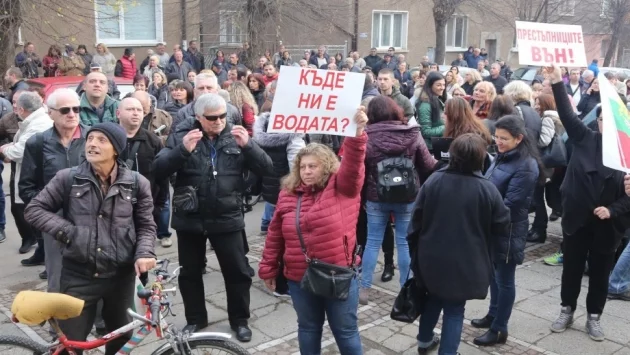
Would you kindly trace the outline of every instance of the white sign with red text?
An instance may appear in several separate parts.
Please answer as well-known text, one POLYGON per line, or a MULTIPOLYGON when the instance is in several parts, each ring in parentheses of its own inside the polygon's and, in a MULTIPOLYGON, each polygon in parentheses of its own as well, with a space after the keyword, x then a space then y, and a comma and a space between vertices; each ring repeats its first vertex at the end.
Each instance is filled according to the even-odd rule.
POLYGON ((330 71, 287 66, 283 66, 280 73, 271 112, 268 132, 275 133, 314 133, 345 136, 356 136, 356 125, 354 117, 360 105, 365 79, 365 74, 339 71, 330 71))
POLYGON ((566 25, 516 21, 517 44, 519 55, 519 64, 525 65, 548 66, 549 63, 554 63, 560 66, 573 67, 587 67, 587 62, 582 31, 582 27, 578 25, 566 25))

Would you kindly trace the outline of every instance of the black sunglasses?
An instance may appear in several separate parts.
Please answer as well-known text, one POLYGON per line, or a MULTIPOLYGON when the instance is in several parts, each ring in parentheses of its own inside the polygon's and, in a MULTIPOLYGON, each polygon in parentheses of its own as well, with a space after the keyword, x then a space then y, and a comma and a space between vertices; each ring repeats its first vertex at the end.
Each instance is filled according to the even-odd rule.
POLYGON ((209 121, 215 121, 219 119, 225 119, 227 115, 227 112, 224 113, 219 115, 205 116, 206 115, 202 116, 209 121))
POLYGON ((58 109, 52 108, 49 109, 57 111, 64 115, 68 114, 70 111, 71 109, 74 113, 78 113, 80 112, 80 108, 79 106, 76 106, 72 107, 63 107, 58 109))

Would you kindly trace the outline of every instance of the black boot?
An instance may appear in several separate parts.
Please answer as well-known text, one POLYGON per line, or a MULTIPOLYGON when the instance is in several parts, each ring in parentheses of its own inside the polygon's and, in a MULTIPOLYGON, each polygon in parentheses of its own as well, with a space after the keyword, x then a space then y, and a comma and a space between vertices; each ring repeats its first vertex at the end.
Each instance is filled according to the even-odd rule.
POLYGON ((384 268, 381 279, 383 283, 384 282, 388 282, 391 281, 394 275, 394 270, 395 268, 393 264, 389 265, 385 265, 384 268))
POLYGON ((34 239, 36 238, 24 238, 22 241, 21 247, 19 249, 19 253, 22 254, 28 253, 31 249, 31 248, 37 244, 37 241, 34 239))
POLYGON ((559 211, 553 210, 551 214, 549 216, 549 221, 557 221, 560 217, 561 219, 561 213, 559 211))
POLYGON ((547 234, 546 230, 538 230, 532 229, 530 230, 531 234, 529 233, 528 232, 527 241, 529 243, 543 243, 545 242, 547 238, 547 234))
POLYGON ((505 344, 507 340, 508 334, 501 332, 496 332, 492 330, 488 330, 486 333, 481 336, 474 339, 473 344, 480 346, 492 346, 498 344, 505 344))
POLYGON ((486 315, 486 316, 480 319, 474 319, 471 321, 471 325, 476 328, 483 329, 489 329, 494 321, 494 317, 489 315, 486 315))

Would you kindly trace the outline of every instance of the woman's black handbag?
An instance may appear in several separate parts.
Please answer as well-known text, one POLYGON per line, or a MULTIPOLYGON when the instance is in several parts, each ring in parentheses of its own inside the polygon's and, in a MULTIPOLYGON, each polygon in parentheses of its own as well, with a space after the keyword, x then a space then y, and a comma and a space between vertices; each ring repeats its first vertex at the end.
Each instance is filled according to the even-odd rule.
POLYGON ((420 315, 423 312, 426 301, 427 295, 426 289, 419 286, 415 276, 407 279, 395 300, 390 315, 391 319, 402 322, 409 323, 413 323, 420 315))
POLYGON ((356 253, 353 254, 353 261, 351 267, 345 267, 323 262, 317 259, 311 258, 308 256, 304 240, 302 235, 299 221, 302 197, 302 193, 298 193, 298 197, 296 213, 296 229, 300 242, 302 251, 306 259, 308 266, 306 271, 301 281, 301 288, 316 295, 331 299, 344 300, 348 298, 351 282, 356 276, 356 272, 354 268, 354 263, 356 259, 356 253))
POLYGON ((541 160, 543 164, 546 168, 557 168, 566 167, 568 163, 568 159, 567 150, 565 144, 562 139, 561 136, 556 134, 551 141, 548 146, 542 149, 541 154, 541 160))
POLYGON ((174 188, 174 191, 172 200, 173 210, 174 213, 179 212, 197 212, 198 208, 197 188, 192 186, 182 186, 174 188))

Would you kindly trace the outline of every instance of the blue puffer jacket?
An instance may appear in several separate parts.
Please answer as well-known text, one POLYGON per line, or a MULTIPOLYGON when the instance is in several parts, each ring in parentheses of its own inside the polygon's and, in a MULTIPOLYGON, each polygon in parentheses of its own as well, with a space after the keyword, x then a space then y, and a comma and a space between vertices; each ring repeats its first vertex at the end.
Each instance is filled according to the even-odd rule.
POLYGON ((515 149, 508 152, 499 154, 485 175, 497 188, 504 200, 505 205, 510 209, 511 221, 509 235, 502 235, 494 236, 492 242, 492 257, 494 262, 505 262, 512 261, 522 265, 524 258, 524 252, 529 223, 528 212, 539 173, 537 161, 531 157, 522 157, 520 152, 515 149))

